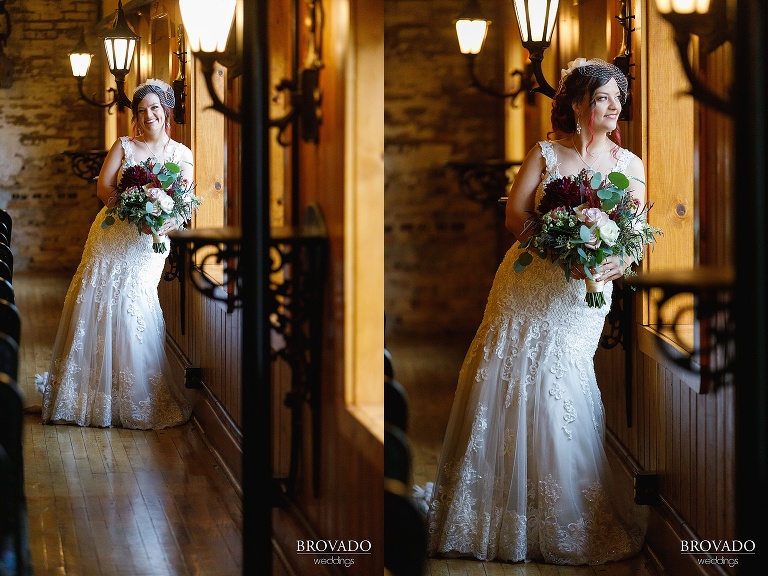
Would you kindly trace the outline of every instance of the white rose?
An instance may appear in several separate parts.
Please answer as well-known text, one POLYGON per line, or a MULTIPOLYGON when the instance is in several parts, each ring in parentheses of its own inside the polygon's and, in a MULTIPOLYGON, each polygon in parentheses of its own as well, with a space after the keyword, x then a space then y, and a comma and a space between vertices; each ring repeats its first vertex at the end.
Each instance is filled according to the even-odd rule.
POLYGON ((618 239, 620 230, 617 224, 609 218, 608 220, 598 225, 598 228, 600 239, 610 246, 614 245, 618 239))
POLYGON ((173 198, 166 194, 159 199, 159 205, 162 211, 169 213, 173 210, 174 204, 173 198))

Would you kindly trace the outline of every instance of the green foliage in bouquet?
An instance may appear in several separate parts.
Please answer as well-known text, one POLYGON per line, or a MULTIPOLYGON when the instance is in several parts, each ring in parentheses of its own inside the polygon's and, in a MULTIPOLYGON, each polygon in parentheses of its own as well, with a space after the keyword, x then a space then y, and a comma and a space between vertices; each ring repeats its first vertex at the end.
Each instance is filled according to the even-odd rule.
MULTIPOLYGON (((629 256, 637 263, 643 258, 645 246, 654 244, 656 236, 662 234, 661 230, 648 224, 646 219, 652 204, 641 205, 631 194, 630 179, 620 172, 610 172, 605 179, 599 172, 591 173, 583 169, 579 174, 553 179, 545 185, 544 195, 529 223, 530 236, 519 243, 522 250, 514 265, 515 272, 521 272, 532 263, 534 255, 559 263, 564 271, 566 280, 570 281, 571 267, 575 264, 583 265, 588 281, 586 300, 591 307, 600 307, 606 302, 600 285, 594 288, 595 276, 590 269, 597 269, 608 256, 617 255, 624 266, 629 256)), ((627 267, 625 274, 632 274, 631 269, 627 267)))
POLYGON ((195 182, 191 183, 181 176, 181 167, 172 161, 161 164, 148 160, 125 168, 116 189, 116 199, 113 205, 105 211, 105 217, 102 223, 102 228, 106 228, 114 224, 117 219, 134 224, 140 234, 147 228, 153 236, 153 251, 160 253, 166 251, 165 243, 158 237, 158 232, 167 221, 174 219, 178 229, 183 229, 184 223, 190 220, 203 200, 194 194, 195 182))

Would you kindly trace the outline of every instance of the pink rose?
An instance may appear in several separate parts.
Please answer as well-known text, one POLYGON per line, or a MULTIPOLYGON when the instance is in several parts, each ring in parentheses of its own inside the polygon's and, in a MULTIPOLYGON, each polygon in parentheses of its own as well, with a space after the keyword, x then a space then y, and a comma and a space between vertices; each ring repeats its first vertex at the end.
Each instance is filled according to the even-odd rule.
POLYGON ((145 195, 148 199, 153 202, 157 200, 164 192, 161 188, 153 187, 150 183, 144 186, 145 195))
POLYGON ((606 223, 609 218, 607 214, 598 208, 594 207, 588 208, 583 208, 588 204, 583 204, 575 209, 578 219, 589 226, 597 225, 599 227, 606 223))

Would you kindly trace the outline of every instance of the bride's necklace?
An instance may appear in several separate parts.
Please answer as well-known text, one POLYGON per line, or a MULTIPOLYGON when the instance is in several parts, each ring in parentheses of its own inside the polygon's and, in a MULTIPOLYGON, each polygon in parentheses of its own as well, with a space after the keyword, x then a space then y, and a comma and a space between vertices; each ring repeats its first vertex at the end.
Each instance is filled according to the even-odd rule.
POLYGON ((592 170, 593 166, 595 165, 607 148, 607 145, 604 146, 600 153, 596 156, 591 165, 587 163, 579 151, 575 144, 575 140, 572 140, 572 146, 581 160, 588 169, 592 170))
MULTIPOLYGON (((145 141, 143 137, 141 140, 142 142, 155 160, 159 162, 158 154, 152 150, 152 149, 146 141, 145 141)), ((165 157, 165 152, 170 139, 166 139, 166 141, 162 149, 162 154, 164 160, 165 157)))

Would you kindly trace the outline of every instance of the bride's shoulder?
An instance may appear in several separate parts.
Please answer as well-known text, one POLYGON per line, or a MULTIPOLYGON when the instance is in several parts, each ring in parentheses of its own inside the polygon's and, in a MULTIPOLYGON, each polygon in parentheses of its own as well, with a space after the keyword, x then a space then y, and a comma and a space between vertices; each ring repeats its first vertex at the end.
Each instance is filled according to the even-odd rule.
POLYGON ((631 165, 642 165, 642 161, 639 156, 638 156, 630 150, 622 147, 617 144, 613 153, 618 162, 618 165, 623 168, 629 167, 631 165))
POLYGON ((181 160, 183 160, 191 163, 193 155, 191 149, 184 144, 178 141, 172 140, 175 152, 174 156, 181 160))

